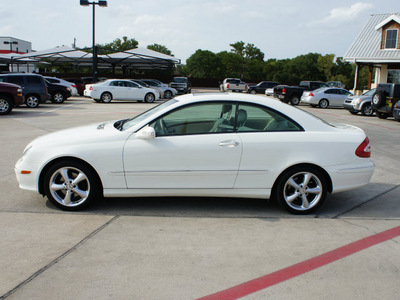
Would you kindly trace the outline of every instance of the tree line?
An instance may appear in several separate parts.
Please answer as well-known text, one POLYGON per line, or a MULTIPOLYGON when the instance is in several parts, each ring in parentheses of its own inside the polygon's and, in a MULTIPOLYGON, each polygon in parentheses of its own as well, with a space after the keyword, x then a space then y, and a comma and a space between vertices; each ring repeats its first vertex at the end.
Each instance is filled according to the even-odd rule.
MULTIPOLYGON (((164 71, 151 70, 149 71, 138 71, 145 74, 150 73, 154 77, 158 74, 164 77, 177 75, 189 77, 193 79, 209 79, 209 82, 217 82, 229 77, 240 78, 246 82, 273 81, 283 84, 296 85, 302 80, 329 81, 340 81, 345 85, 347 89, 352 89, 354 84, 355 69, 355 65, 345 62, 342 57, 337 57, 333 54, 322 55, 318 53, 310 53, 298 56, 294 58, 278 59, 273 58, 265 60, 265 54, 253 44, 238 41, 229 45, 231 49, 228 51, 222 51, 217 53, 207 50, 199 49, 186 60, 186 64, 177 65, 175 69, 164 71)), ((139 47, 139 42, 135 39, 124 36, 122 39, 118 38, 111 43, 101 44, 97 45, 99 50, 99 54, 108 54, 133 49, 139 47)), ((173 53, 166 46, 154 43, 146 48, 162 53, 173 56, 173 53)), ((360 69, 359 80, 359 87, 363 88, 367 85, 368 77, 368 72, 367 68, 360 69)), ((70 66, 65 65, 58 68, 68 72, 70 66)), ((91 52, 91 48, 88 47, 81 50, 91 52)))

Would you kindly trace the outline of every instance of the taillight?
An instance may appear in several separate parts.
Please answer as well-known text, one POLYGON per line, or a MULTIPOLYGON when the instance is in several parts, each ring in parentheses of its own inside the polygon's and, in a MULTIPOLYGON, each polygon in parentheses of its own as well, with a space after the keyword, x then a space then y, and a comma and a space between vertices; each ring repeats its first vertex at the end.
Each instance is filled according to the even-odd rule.
POLYGON ((89 90, 93 90, 93 86, 91 84, 89 87, 89 90))
POLYGON ((227 89, 229 89, 229 83, 227 83, 227 89))
POLYGON ((359 145, 355 152, 355 154, 359 157, 367 157, 367 158, 371 156, 371 148, 370 143, 368 137, 366 137, 363 142, 359 145))
POLYGON ((311 92, 309 92, 309 96, 313 96, 315 95, 311 92))
POLYGON ((282 94, 286 94, 286 89, 284 87, 282 90, 282 94))
POLYGON ((76 86, 77 85, 73 84, 72 87, 76 88, 76 86))

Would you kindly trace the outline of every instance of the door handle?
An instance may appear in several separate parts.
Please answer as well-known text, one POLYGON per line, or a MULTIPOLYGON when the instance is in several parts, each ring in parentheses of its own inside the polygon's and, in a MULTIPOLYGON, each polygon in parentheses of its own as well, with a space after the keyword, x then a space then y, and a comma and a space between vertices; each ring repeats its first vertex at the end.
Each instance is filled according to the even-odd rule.
POLYGON ((221 141, 219 144, 219 146, 226 147, 235 147, 239 145, 239 142, 232 140, 227 140, 225 141, 221 141))

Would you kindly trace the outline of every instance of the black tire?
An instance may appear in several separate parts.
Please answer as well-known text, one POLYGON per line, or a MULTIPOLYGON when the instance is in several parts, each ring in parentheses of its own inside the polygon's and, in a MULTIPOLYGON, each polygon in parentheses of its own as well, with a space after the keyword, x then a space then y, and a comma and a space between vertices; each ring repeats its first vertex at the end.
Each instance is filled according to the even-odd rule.
POLYGON ((103 100, 96 99, 92 99, 97 103, 103 102, 101 101, 103 100))
POLYGON ((293 214, 307 214, 312 212, 319 208, 322 205, 326 198, 327 192, 327 180, 324 174, 317 169, 311 166, 296 166, 286 171, 279 177, 275 186, 273 196, 283 208, 293 214))
POLYGON ((372 98, 372 107, 375 109, 382 107, 384 105, 385 99, 386 98, 384 92, 380 91, 376 92, 375 92, 372 98))
POLYGON ((52 96, 51 101, 52 103, 61 104, 66 100, 66 95, 62 92, 55 92, 52 96))
POLYGON ((0 115, 6 115, 10 113, 12 111, 13 107, 13 103, 11 99, 8 96, 2 95, 0 97, 0 115))
POLYGON ((147 103, 151 103, 155 101, 155 95, 152 93, 147 93, 145 96, 144 101, 147 103))
POLYGON ((364 116, 372 116, 374 112, 374 111, 372 107, 371 103, 366 103, 368 104, 364 104, 364 105, 361 109, 361 114, 364 116))
POLYGON ((99 178, 92 168, 82 163, 75 162, 75 161, 66 160, 56 163, 47 170, 44 180, 44 190, 47 197, 52 204, 64 210, 72 211, 76 211, 86 207, 95 200, 100 200, 102 197, 102 187, 99 178))
POLYGON ((388 114, 379 112, 377 110, 376 114, 379 119, 387 119, 388 118, 388 114))
POLYGON ((173 94, 172 93, 170 90, 166 90, 164 93, 164 98, 169 99, 171 99, 173 94))
POLYGON ((329 105, 329 101, 326 99, 321 99, 319 102, 318 106, 321 108, 326 109, 329 105))
POLYGON ((105 103, 109 103, 111 102, 113 98, 111 93, 107 92, 105 92, 101 95, 101 99, 100 100, 105 103))
POLYGON ((294 105, 299 105, 300 101, 299 97, 297 96, 293 96, 290 101, 291 105, 296 106, 294 105))
POLYGON ((37 108, 39 106, 40 102, 40 100, 38 96, 34 95, 27 95, 25 99, 25 100, 27 107, 32 108, 37 108))

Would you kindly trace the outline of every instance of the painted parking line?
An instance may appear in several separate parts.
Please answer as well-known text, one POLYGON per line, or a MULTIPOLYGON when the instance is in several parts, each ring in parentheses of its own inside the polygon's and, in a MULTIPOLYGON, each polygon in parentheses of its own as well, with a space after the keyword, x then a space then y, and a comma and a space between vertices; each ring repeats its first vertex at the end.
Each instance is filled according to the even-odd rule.
POLYGON ((75 105, 85 103, 83 102, 77 102, 72 104, 61 106, 59 107, 51 110, 40 113, 42 115, 50 113, 56 111, 70 107, 75 105))
POLYGON ((396 237, 400 236, 400 226, 398 226, 380 233, 361 239, 357 241, 333 250, 291 266, 266 275, 227 289, 221 291, 198 299, 196 300, 226 300, 237 299, 264 289, 290 279, 308 272, 331 263, 358 252, 396 237))

